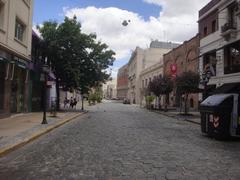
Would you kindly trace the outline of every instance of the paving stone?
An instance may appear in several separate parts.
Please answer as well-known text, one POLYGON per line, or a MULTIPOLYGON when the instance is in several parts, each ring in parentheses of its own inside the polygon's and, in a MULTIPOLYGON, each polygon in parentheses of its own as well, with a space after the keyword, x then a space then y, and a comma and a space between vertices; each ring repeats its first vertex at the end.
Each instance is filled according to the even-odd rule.
POLYGON ((142 109, 135 106, 125 105, 118 103, 102 103, 102 104, 91 107, 89 114, 65 125, 43 136, 0 159, 0 179, 37 179, 57 179, 122 180, 163 180, 167 179, 188 180, 208 180, 223 179, 240 180, 240 163, 239 159, 240 155, 240 141, 221 142, 202 136, 199 125, 185 122, 183 123, 176 119, 142 109))

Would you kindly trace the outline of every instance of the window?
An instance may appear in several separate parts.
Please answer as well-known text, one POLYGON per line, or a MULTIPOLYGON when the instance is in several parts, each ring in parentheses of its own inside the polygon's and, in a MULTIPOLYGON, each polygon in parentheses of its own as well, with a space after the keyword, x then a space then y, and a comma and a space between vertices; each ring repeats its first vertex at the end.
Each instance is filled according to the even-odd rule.
POLYGON ((207 36, 207 27, 204 27, 204 37, 207 36))
POLYGON ((212 32, 213 34, 216 30, 216 20, 212 21, 212 32))
POLYGON ((224 73, 227 74, 236 73, 240 72, 240 41, 239 41, 235 43, 230 45, 231 46, 226 47, 224 51, 225 56, 224 59, 224 73))
POLYGON ((17 19, 16 18, 15 29, 15 38, 16 38, 21 41, 25 40, 24 39, 25 27, 26 26, 22 23, 17 19))
POLYGON ((1 0, 0 1, 0 29, 3 29, 4 23, 4 3, 1 2, 1 0))
POLYGON ((237 5, 234 3, 230 5, 228 9, 228 17, 229 21, 228 19, 229 23, 230 27, 231 27, 235 28, 237 25, 237 18, 236 11, 235 10, 237 5))
POLYGON ((210 52, 212 53, 208 53, 203 56, 203 67, 204 67, 203 71, 206 73, 210 74, 211 76, 215 76, 216 74, 216 52, 210 52))
POLYGON ((142 80, 142 88, 144 88, 144 80, 142 80))

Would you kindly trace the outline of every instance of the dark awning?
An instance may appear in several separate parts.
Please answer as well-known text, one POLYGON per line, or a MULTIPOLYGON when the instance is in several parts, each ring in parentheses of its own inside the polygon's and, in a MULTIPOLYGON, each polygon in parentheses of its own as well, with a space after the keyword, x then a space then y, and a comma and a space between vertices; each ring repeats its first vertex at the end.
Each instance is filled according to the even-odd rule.
POLYGON ((223 85, 215 89, 212 94, 228 93, 240 93, 240 83, 226 83, 228 84, 223 84, 223 85))

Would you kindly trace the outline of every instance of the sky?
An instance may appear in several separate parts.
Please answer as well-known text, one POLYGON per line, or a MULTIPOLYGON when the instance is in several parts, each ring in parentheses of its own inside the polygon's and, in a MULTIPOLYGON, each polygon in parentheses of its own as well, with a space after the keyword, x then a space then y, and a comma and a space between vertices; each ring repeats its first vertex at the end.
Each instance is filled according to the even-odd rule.
POLYGON ((110 49, 114 50, 116 53, 116 60, 112 68, 112 75, 116 76, 118 68, 127 63, 132 52, 138 46, 142 48, 148 48, 151 41, 153 40, 177 42, 182 42, 189 39, 198 33, 198 26, 197 22, 198 18, 198 11, 211 0, 34 0, 34 11, 33 20, 34 30, 36 25, 40 25, 45 21, 54 20, 60 23, 63 21, 65 16, 72 17, 76 15, 78 20, 81 24, 82 32, 89 34, 90 33, 96 33, 99 40, 108 45, 110 49), (122 23, 125 20, 129 21, 128 26, 123 26, 122 23))

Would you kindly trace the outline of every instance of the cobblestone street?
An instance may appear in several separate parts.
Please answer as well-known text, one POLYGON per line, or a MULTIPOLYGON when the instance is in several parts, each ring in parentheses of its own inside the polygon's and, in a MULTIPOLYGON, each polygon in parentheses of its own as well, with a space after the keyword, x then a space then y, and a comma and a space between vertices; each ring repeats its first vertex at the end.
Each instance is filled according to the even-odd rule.
POLYGON ((0 159, 0 179, 63 179, 98 180, 139 180, 146 179, 150 180, 179 179, 219 180, 240 179, 240 141, 236 140, 228 142, 222 142, 207 138, 201 135, 199 125, 190 123, 185 121, 178 120, 129 105, 124 105, 120 103, 107 102, 91 107, 89 113, 49 133, 11 153, 0 159))

